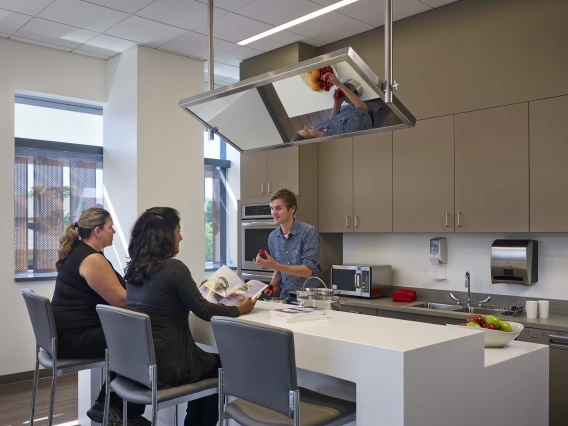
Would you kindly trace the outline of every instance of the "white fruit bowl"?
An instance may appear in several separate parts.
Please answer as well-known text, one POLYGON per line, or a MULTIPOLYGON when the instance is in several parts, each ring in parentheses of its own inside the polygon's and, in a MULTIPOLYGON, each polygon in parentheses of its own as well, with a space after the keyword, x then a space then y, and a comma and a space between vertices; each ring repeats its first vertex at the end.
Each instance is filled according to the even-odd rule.
POLYGON ((482 328, 462 326, 451 324, 447 324, 448 326, 457 327, 468 330, 479 330, 484 331, 485 337, 485 348, 497 348, 505 346, 516 338, 517 338, 524 328, 522 324, 515 322, 508 321, 512 328, 512 332, 507 332, 482 328))

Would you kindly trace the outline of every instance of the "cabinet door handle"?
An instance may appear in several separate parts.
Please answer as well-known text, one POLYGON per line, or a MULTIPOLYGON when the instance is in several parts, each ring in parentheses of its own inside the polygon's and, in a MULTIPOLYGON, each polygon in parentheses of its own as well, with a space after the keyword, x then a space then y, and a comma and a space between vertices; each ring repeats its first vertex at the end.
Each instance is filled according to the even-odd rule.
POLYGON ((346 228, 350 228, 350 216, 346 216, 346 223, 345 221, 346 228))
POLYGON ((271 193, 271 182, 268 182, 268 193, 271 193))
POLYGON ((354 217, 354 227, 357 228, 359 227, 358 222, 358 217, 356 214, 354 217))
POLYGON ((449 227, 449 213, 445 213, 445 226, 448 227, 449 227))
POLYGON ((261 193, 263 194, 265 193, 264 188, 264 183, 265 182, 261 183, 261 193))
POLYGON ((461 227, 461 213, 458 212, 457 217, 457 226, 460 227, 461 227))

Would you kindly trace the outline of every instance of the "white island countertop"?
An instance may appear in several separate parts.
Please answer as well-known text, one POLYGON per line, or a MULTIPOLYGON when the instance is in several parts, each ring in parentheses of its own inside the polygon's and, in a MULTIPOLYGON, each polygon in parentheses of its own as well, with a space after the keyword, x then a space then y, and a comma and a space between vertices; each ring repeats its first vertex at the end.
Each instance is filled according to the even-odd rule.
MULTIPOLYGON (((458 328, 378 317, 331 311, 328 320, 287 323, 272 319, 269 311, 283 306, 259 301, 252 313, 239 317, 244 320, 286 328, 294 332, 296 359, 301 385, 323 392, 353 399, 357 404, 357 425, 420 426, 478 426, 480 422, 531 426, 548 424, 548 347, 526 342, 512 342, 504 348, 484 349, 484 331, 462 330, 458 328), (518 404, 524 400, 531 400, 531 404, 518 404), (501 395, 497 399, 490 395, 501 395)), ((190 315, 191 330, 197 342, 216 347, 210 324, 190 315)))

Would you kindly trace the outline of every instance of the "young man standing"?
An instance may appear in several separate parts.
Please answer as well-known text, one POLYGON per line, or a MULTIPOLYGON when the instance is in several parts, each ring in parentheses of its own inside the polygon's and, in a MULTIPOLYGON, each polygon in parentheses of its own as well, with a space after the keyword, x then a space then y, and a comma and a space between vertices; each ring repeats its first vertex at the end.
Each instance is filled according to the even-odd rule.
MULTIPOLYGON (((265 255, 266 260, 258 254, 254 261, 263 267, 275 270, 271 283, 273 290, 264 292, 269 296, 277 294, 280 288, 280 298, 288 298, 290 291, 301 289, 309 277, 319 277, 321 270, 319 261, 320 249, 320 243, 319 234, 313 226, 296 220, 294 216, 297 208, 297 201, 294 193, 286 189, 281 189, 274 193, 270 198, 271 213, 278 227, 269 235, 268 244, 268 251, 265 255)), ((319 287, 319 281, 314 279, 307 282, 305 287, 319 287)))

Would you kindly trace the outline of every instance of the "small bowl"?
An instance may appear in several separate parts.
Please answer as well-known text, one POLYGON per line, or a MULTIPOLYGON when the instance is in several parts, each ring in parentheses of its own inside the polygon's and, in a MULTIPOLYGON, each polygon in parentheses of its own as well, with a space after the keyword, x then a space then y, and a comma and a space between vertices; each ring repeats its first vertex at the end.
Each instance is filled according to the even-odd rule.
POLYGON ((480 330, 485 332, 485 348, 497 348, 502 347, 506 345, 518 337, 524 328, 522 324, 516 322, 506 321, 511 325, 512 331, 510 332, 506 332, 498 330, 494 330, 483 328, 461 326, 453 324, 447 324, 447 326, 459 327, 472 330, 480 330))

